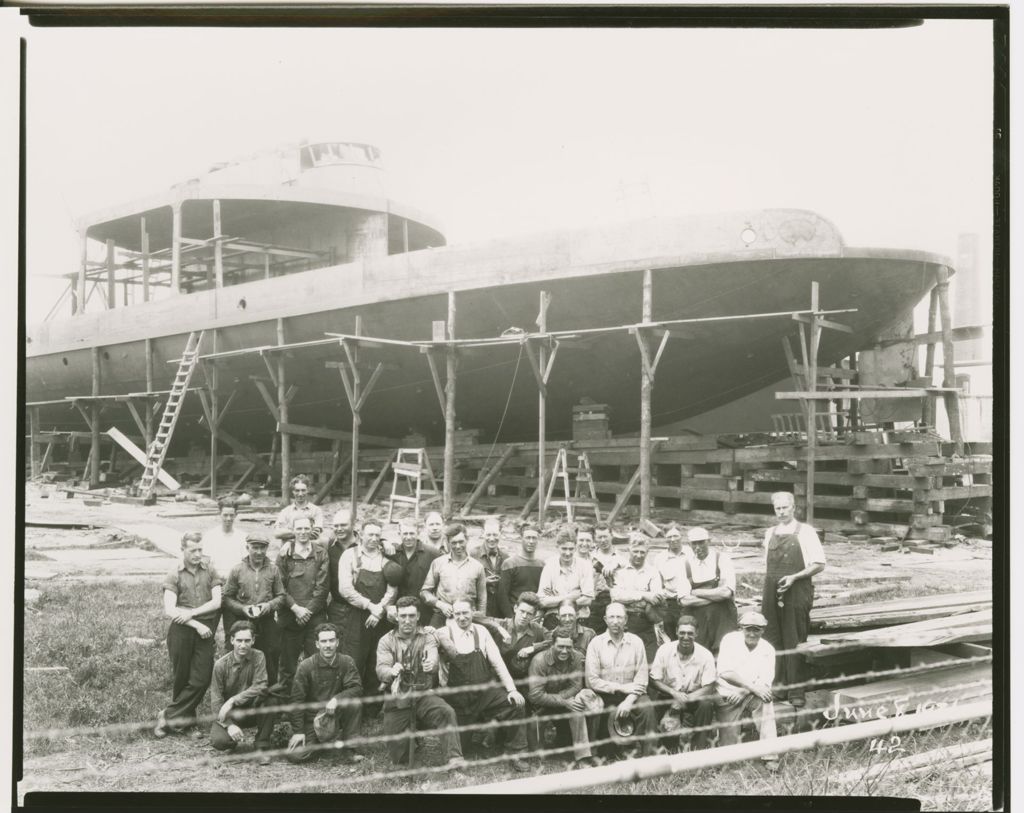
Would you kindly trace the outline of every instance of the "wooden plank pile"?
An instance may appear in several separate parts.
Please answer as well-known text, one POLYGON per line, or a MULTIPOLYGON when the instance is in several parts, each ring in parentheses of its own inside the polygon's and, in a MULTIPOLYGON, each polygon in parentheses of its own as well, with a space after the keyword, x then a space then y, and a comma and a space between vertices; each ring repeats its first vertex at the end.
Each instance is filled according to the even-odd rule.
POLYGON ((990 591, 982 590, 948 594, 942 594, 884 601, 828 607, 814 607, 811 612, 811 627, 812 631, 861 629, 877 627, 887 627, 983 610, 991 611, 992 599, 990 591))

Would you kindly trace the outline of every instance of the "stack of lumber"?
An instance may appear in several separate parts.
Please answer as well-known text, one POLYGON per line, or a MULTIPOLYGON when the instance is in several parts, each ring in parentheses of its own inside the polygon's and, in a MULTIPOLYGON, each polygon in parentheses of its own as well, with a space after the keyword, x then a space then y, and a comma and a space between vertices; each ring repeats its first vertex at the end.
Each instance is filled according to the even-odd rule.
POLYGON ((884 601, 816 608, 812 609, 810 619, 811 629, 815 631, 828 630, 832 631, 862 629, 905 624, 933 619, 943 619, 947 617, 984 610, 991 610, 992 600, 990 590, 926 596, 884 601))
POLYGON ((799 647, 805 656, 815 658, 871 648, 895 648, 932 647, 965 642, 974 642, 988 640, 992 638, 992 609, 986 609, 945 617, 934 618, 923 621, 871 629, 839 633, 826 632, 816 636, 799 647))
POLYGON ((934 769, 945 771, 955 767, 965 767, 991 761, 993 754, 992 739, 985 739, 929 751, 876 764, 866 768, 850 770, 830 779, 830 783, 853 784, 877 781, 885 776, 920 775, 934 769))

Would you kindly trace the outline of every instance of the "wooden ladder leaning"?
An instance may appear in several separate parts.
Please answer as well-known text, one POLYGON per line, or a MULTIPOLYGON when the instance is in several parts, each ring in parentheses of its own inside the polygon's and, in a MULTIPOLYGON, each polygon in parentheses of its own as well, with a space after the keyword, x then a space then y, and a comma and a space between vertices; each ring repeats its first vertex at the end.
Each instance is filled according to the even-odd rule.
POLYGON ((573 453, 561 445, 558 453, 546 496, 545 505, 551 508, 564 508, 568 523, 574 522, 574 511, 585 509, 592 511, 596 522, 601 520, 600 509, 595 489, 591 467, 586 452, 573 453), (564 499, 552 499, 556 484, 561 481, 564 499), (569 454, 576 454, 576 459, 570 468, 569 454))
POLYGON ((389 497, 388 522, 392 521, 393 511, 396 503, 414 506, 415 518, 418 523, 420 507, 442 499, 426 450, 421 448, 403 448, 398 450, 392 465, 393 475, 392 491, 389 497), (404 494, 399 493, 400 484, 408 491, 404 494), (424 479, 429 485, 428 489, 424 487, 424 479))
POLYGON ((167 453, 168 446, 181 411, 182 404, 198 360, 198 352, 203 336, 203 331, 190 333, 179 363, 179 367, 166 402, 161 421, 156 434, 148 449, 143 473, 139 486, 139 496, 147 500, 151 498, 153 490, 167 453))

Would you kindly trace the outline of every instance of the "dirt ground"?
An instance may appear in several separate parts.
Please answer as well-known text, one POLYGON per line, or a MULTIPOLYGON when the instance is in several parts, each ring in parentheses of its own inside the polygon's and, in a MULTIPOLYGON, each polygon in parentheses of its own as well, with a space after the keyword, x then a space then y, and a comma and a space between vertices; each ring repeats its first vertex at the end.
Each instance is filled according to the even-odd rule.
MULTIPOLYGON (((157 582, 175 561, 182 532, 213 527, 218 522, 212 502, 164 502, 148 507, 110 502, 90 506, 79 496, 68 499, 57 487, 29 484, 26 490, 25 529, 26 605, 31 606, 34 592, 56 585, 95 581, 157 582), (206 510, 206 516, 184 516, 206 510)), ((199 744, 184 736, 158 741, 143 737, 130 741, 73 737, 63 741, 58 753, 33 755, 25 764, 25 779, 20 789, 78 790, 138 790, 138 764, 188 761, 198 757, 211 761, 201 772, 205 789, 274 790, 285 784, 317 776, 316 769, 280 763, 261 769, 258 785, 233 783, 238 773, 231 768, 231 758, 215 755, 204 739, 199 744)), ((952 548, 936 550, 935 554, 882 552, 869 543, 833 542, 826 544, 827 570, 815 579, 817 593, 824 598, 845 588, 885 583, 894 585, 888 597, 991 588, 992 544, 984 540, 968 540, 952 548)), ((714 542, 732 553, 737 572, 737 602, 758 602, 764 557, 758 545, 764 529, 731 527, 712 530, 714 542)), ((386 772, 390 767, 382 763, 357 769, 331 765, 329 777, 348 780, 340 786, 324 785, 323 790, 369 790, 365 785, 357 788, 352 781, 377 769, 386 772)), ((277 510, 273 500, 265 500, 237 520, 243 529, 271 526, 277 510)), ((442 786, 443 772, 426 780, 385 782, 386 789, 407 793, 442 786)), ((181 790, 173 771, 146 778, 145 790, 181 790)), ((787 792, 750 776, 732 792, 787 792)), ((552 555, 559 522, 552 521, 545 526, 540 555, 552 555)), ((384 519, 386 507, 375 506, 360 512, 360 518, 384 519)), ((513 515, 506 515, 506 549, 514 547, 513 515)), ((565 769, 561 762, 554 759, 540 768, 545 772, 565 769)), ((327 522, 340 503, 322 505, 327 522)), ((385 526, 385 536, 397 539, 397 526, 385 526)), ((471 539, 480 533, 479 523, 469 523, 471 539)), ((682 787, 667 792, 712 792, 682 787)), ((493 778, 481 767, 478 782, 493 778)), ((159 614, 155 591, 153 613, 159 614)), ((25 624, 33 624, 30 612, 25 624)))

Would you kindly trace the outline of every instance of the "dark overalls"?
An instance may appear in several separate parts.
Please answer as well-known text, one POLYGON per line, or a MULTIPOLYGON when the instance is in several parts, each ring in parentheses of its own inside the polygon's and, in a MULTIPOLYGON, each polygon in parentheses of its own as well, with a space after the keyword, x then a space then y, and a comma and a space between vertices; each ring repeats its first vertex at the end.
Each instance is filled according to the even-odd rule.
MULTIPOLYGON (((714 601, 707 605, 690 607, 686 609, 697 621, 696 643, 708 649, 717 656, 720 644, 724 635, 737 629, 737 612, 734 600, 731 596, 728 600, 714 601)), ((720 556, 715 552, 715 575, 713 579, 697 583, 693 581, 690 562, 685 559, 684 564, 687 578, 691 585, 691 589, 715 589, 721 585, 720 556)))
MULTIPOLYGON (((806 567, 798 536, 799 524, 796 533, 780 535, 774 528, 768 544, 762 606, 762 613, 768 622, 763 637, 778 650, 789 650, 806 641, 809 630, 810 613, 814 597, 813 581, 808 578, 796 580, 790 588, 780 596, 777 591, 778 579, 799 572, 806 567)), ((805 679, 803 656, 794 653, 778 656, 776 662, 776 682, 785 686, 801 682, 805 679)), ((804 697, 805 688, 788 690, 789 699, 804 697)), ((787 696, 787 690, 783 689, 776 694, 781 700, 787 696)))
MULTIPOLYGON (((369 610, 361 609, 346 603, 341 633, 341 651, 353 659, 361 676, 365 696, 376 696, 379 682, 375 672, 377 643, 392 627, 383 616, 373 628, 366 628, 366 622, 370 615, 369 610)), ((387 590, 387 585, 382 571, 370 571, 362 568, 362 551, 357 547, 355 555, 358 570, 353 585, 357 592, 375 604, 380 604, 387 590)))
MULTIPOLYGON (((460 726, 491 720, 497 721, 518 720, 517 724, 499 728, 503 732, 508 752, 521 752, 527 749, 526 731, 523 723, 524 709, 513 705, 502 687, 492 685, 488 688, 455 693, 446 696, 455 713, 460 726)), ((448 687, 467 687, 494 684, 496 677, 485 653, 481 648, 478 630, 473 628, 474 648, 472 652, 448 654, 448 687)), ((460 734, 463 751, 469 746, 473 731, 462 730, 460 734)))

